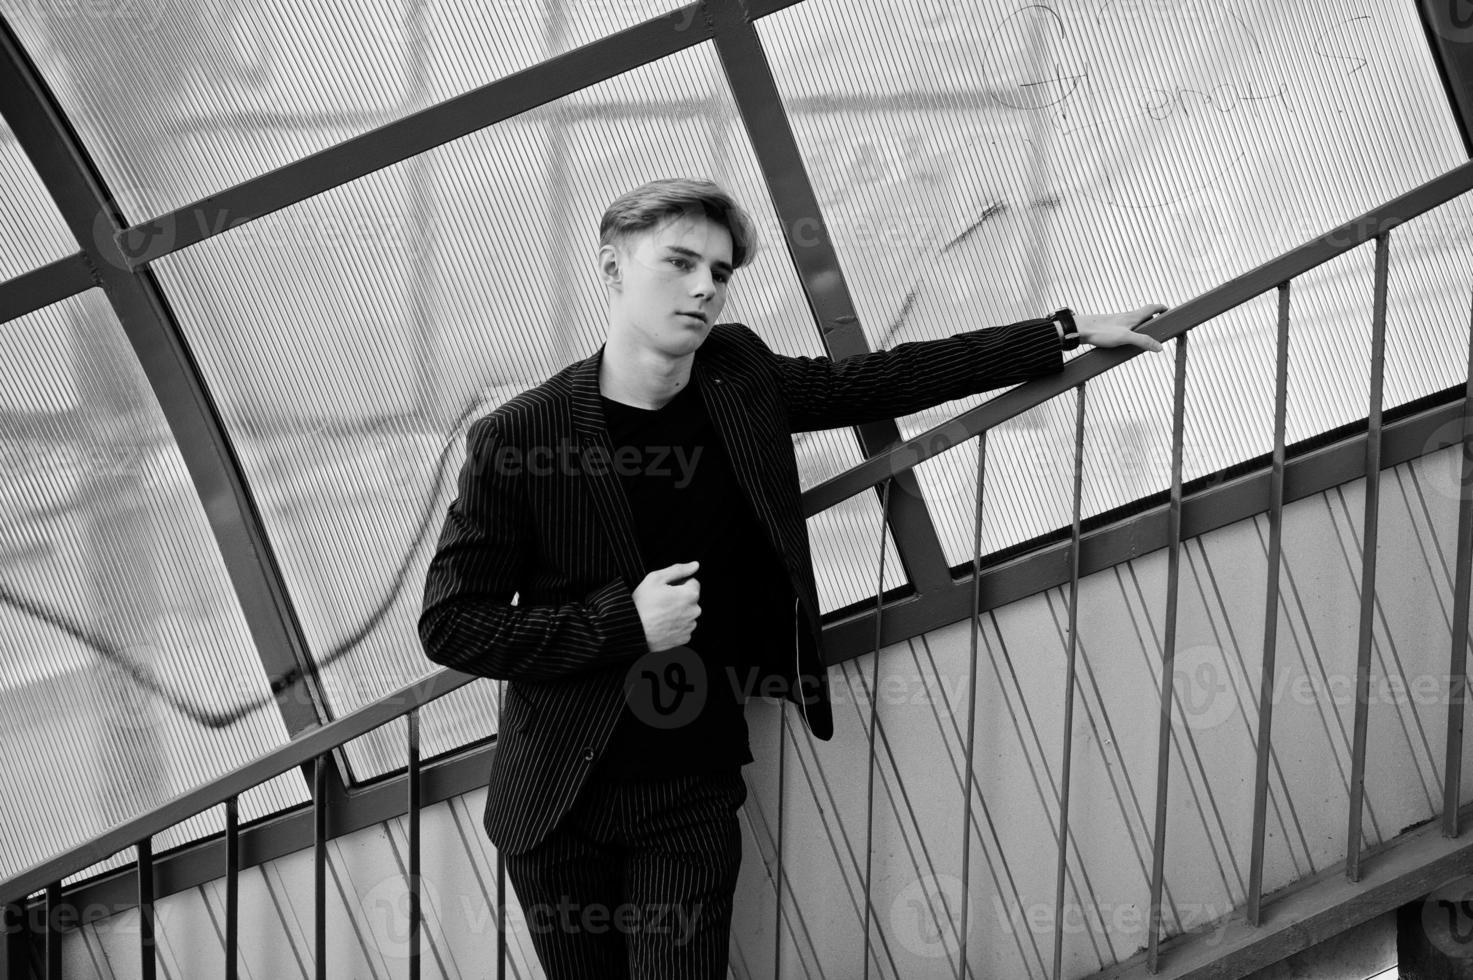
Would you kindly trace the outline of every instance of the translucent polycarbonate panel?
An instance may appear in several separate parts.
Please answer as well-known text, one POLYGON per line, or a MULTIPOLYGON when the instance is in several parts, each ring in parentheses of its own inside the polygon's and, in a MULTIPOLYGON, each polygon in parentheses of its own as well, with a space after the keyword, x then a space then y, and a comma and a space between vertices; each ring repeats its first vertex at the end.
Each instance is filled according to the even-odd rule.
MULTIPOLYGON (((1390 243, 1383 411, 1465 382, 1470 313, 1468 287, 1457 274, 1473 265, 1473 244, 1462 231, 1473 219, 1473 200, 1458 199, 1394 230, 1390 243)), ((1287 446, 1365 418, 1369 410, 1375 243, 1370 241, 1294 280, 1290 291, 1289 378, 1285 428, 1287 446)), ((1198 327, 1189 333, 1183 451, 1184 483, 1272 451, 1275 364, 1278 328, 1278 291, 1272 290, 1198 327)), ((1170 487, 1172 392, 1175 350, 1170 343, 1161 354, 1144 354, 1088 383, 1083 517, 1087 518, 1170 487)), ((951 564, 970 561, 975 456, 973 451, 944 454, 921 473, 951 564)), ((1072 456, 1055 460, 1031 456, 1015 464, 1039 475, 1037 493, 1068 484, 1072 456)), ((1073 418, 1058 416, 1051 424, 1053 445, 1071 445, 1073 418)), ((1028 509, 1027 498, 989 498, 988 511, 1028 509)), ((934 413, 911 420, 920 428, 941 422, 941 417, 934 413)), ((998 547, 1014 546, 1026 538, 998 539, 998 547)))
MULTIPOLYGON (((286 742, 286 732, 199 498, 146 379, 101 292, 93 290, 0 325, 0 342, 8 354, 0 363, 0 624, 0 708, 8 778, 0 802, 0 879, 72 848, 286 742)), ((303 781, 290 775, 244 798, 242 819, 259 817, 305 800, 303 781)), ((220 819, 207 814, 156 838, 159 849, 220 829, 220 819)))
MULTIPOLYGON (((990 430, 987 437, 983 498, 981 554, 985 556, 1069 525, 1072 517, 1075 408, 1076 394, 1071 391, 1045 402, 990 430)), ((950 565, 970 564, 974 554, 977 482, 977 439, 971 439, 916 467, 950 565)))
POLYGON ((77 244, 63 222, 54 202, 7 124, 0 118, 0 183, 6 188, 0 196, 0 281, 9 279, 77 251, 77 244))
POLYGON ((1387 407, 1401 405, 1434 390, 1461 385, 1466 381, 1468 335, 1470 323, 1470 295, 1473 291, 1473 239, 1467 231, 1473 224, 1473 196, 1464 195, 1399 227, 1392 233, 1389 254, 1385 397, 1387 407))
MULTIPOLYGON (((867 335, 875 347, 1038 315, 1063 305, 1094 313, 1190 299, 1465 161, 1466 156, 1413 4, 1351 10, 1328 0, 1252 5, 1248 11, 1205 2, 1018 5, 997 2, 921 9, 879 0, 808 0, 757 22, 867 335)), ((1290 441, 1365 415, 1371 277, 1368 247, 1297 283, 1290 441), (1336 342, 1348 330, 1356 344, 1336 342)), ((1169 349, 1092 388, 1087 424, 1085 517, 1169 486, 1171 366, 1169 349)), ((1446 332, 1451 310, 1467 303, 1461 238, 1443 233, 1436 248, 1394 251, 1405 288, 1390 299, 1397 335, 1388 339, 1388 406, 1442 387, 1461 371, 1446 332)), ((1189 356, 1189 373, 1210 362, 1227 373, 1192 380, 1213 395, 1230 424, 1200 425, 1187 460, 1240 461, 1238 423, 1260 413, 1241 368, 1259 365, 1233 351, 1205 350, 1208 341, 1261 347, 1262 338, 1213 330, 1189 356)), ((922 481, 952 562, 970 559, 974 471, 973 449, 922 467, 922 481)), ((1045 498, 1059 462, 1033 461, 1041 476, 1006 507, 1045 498)), ((943 420, 934 412, 900 421, 907 436, 943 420)), ((951 405, 948 414, 981 402, 979 396, 951 405)), ((1072 431, 1052 434, 1072 446, 1072 431)))
MULTIPOLYGON (((605 334, 606 300, 595 270, 598 219, 614 197, 648 179, 682 173, 710 175, 750 207, 766 240, 752 264, 735 274, 723 320, 746 322, 779 353, 817 355, 823 350, 786 250, 775 237, 776 219, 713 52, 707 44, 620 77, 592 91, 485 130, 167 257, 155 265, 235 441, 322 674, 331 710, 338 715, 403 685, 429 669, 416 632, 425 572, 456 485, 470 422, 599 347, 605 334), (612 101, 624 107, 615 115, 598 108, 612 101)), ((880 511, 870 492, 812 523, 815 564, 826 610, 874 595, 880 511)), ((425 752, 433 754, 489 735, 495 718, 490 685, 473 685, 461 708, 426 713, 425 752)), ((852 433, 833 431, 803 437, 797 447, 806 486, 859 461, 852 433)), ((403 766, 402 745, 377 733, 347 750, 357 775, 403 766)), ((886 558, 887 588, 905 581, 893 548, 886 558)))
POLYGON ((329 146, 678 7, 674 0, 553 0, 492 5, 419 0, 390 4, 355 4, 337 0, 257 0, 220 6, 158 2, 103 4, 0 0, 0 9, 31 53, 131 221, 154 216, 299 159, 329 146))

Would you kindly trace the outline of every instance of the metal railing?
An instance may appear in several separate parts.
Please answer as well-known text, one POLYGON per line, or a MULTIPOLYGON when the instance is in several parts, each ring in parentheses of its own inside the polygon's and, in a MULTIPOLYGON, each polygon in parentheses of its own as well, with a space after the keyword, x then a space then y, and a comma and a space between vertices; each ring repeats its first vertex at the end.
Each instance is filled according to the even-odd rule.
MULTIPOLYGON (((1355 882, 1361 874, 1359 820, 1364 783, 1371 605, 1374 601, 1374 566, 1382 375, 1389 248, 1392 228, 1473 189, 1473 163, 1466 164, 1158 317, 1142 329, 1160 341, 1176 338, 1166 631, 1161 692, 1148 951, 1149 969, 1156 972, 1160 942, 1175 633, 1181 523, 1185 379, 1188 330, 1258 296, 1277 289, 1279 304, 1269 568, 1262 672, 1273 677, 1284 466, 1290 283, 1294 278, 1368 241, 1376 241, 1373 366, 1366 451, 1367 492, 1353 771, 1346 876, 1355 882)), ((322 726, 150 812, 0 883, 8 934, 17 918, 42 922, 47 978, 61 976, 60 935, 55 925, 64 899, 61 881, 128 847, 135 848, 142 976, 155 976, 152 836, 213 807, 224 806, 226 817, 226 976, 236 977, 240 863, 238 803, 241 793, 310 762, 313 766, 315 976, 326 977, 325 867, 331 800, 327 780, 332 750, 402 716, 407 720, 405 811, 408 817, 409 976, 418 979, 421 920, 419 862, 420 763, 419 712, 426 704, 469 683, 474 677, 442 669, 338 720, 322 726), (44 892, 35 917, 28 917, 30 895, 44 892)), ((803 493, 804 511, 810 516, 871 488, 880 488, 884 514, 895 476, 974 437, 979 441, 972 576, 956 586, 971 590, 973 660, 977 645, 984 470, 987 430, 1071 388, 1077 391, 1069 594, 1068 657, 1055 891, 1053 977, 1060 977, 1070 781, 1069 753, 1074 695, 1086 382, 1140 352, 1134 347, 1094 350, 1070 361, 1061 373, 1029 382, 867 460, 803 493)), ((1467 648, 1470 570, 1473 566, 1473 499, 1465 492, 1460 501, 1443 821, 1443 834, 1457 836, 1464 675, 1462 651, 1467 648)), ((1253 924, 1260 922, 1273 683, 1263 683, 1259 714, 1248 915, 1253 924)), ((1473 482, 1473 348, 1472 342, 1463 413, 1463 486, 1473 482)), ((972 759, 968 740, 964 827, 971 825, 972 759)), ((880 649, 883 585, 876 588, 875 649, 880 649)), ((504 924, 504 872, 498 858, 498 924, 504 924)), ((962 888, 961 949, 966 950, 967 887, 962 888)), ((969 696, 970 719, 975 717, 975 672, 969 696)), ((876 731, 871 723, 869 746, 872 764, 876 731)))
MULTIPOLYGON (((1365 452, 1366 481, 1355 712, 1345 874, 1352 883, 1361 878, 1361 819, 1364 791, 1378 515, 1383 374, 1390 242, 1394 227, 1473 189, 1473 164, 1465 164, 1157 318, 1141 328, 1160 342, 1176 339, 1164 651, 1162 662, 1146 966, 1151 974, 1159 970, 1181 536, 1182 472, 1188 332, 1194 327, 1274 289, 1278 295, 1274 433, 1269 509, 1268 570, 1256 749, 1250 877, 1246 906, 1247 921, 1255 927, 1262 922, 1263 872, 1275 678, 1283 503, 1291 282, 1295 278, 1364 243, 1375 240, 1370 391, 1365 452)), ((1062 374, 1025 384, 868 459, 805 493, 805 515, 812 515, 910 469, 973 438, 977 439, 976 529, 971 582, 958 584, 973 589, 972 648, 975 657, 979 623, 977 591, 981 568, 980 538, 986 434, 990 429, 1074 387, 1077 396, 1072 503, 1066 666, 1053 928, 1052 978, 1061 978, 1076 670, 1081 501, 1087 381, 1140 353, 1136 346, 1094 350, 1070 362, 1062 374)), ((1470 577, 1473 560, 1473 494, 1460 495, 1442 821, 1444 837, 1457 836, 1470 577)), ((1473 485, 1473 314, 1470 309, 1469 361, 1464 393, 1462 487, 1473 485)), ((969 833, 964 835, 960 948, 966 956, 969 833)), ((962 827, 972 825, 970 741, 962 827)), ((870 934, 866 928, 865 963, 869 961, 870 934)), ((975 716, 975 684, 969 709, 975 716)), ((883 571, 875 595, 883 594, 883 571)))

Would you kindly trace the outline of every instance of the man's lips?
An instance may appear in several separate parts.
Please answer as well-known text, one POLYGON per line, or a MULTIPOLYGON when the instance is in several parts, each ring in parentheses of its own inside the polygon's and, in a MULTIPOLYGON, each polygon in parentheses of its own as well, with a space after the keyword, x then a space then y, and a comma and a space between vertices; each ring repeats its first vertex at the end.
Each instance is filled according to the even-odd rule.
POLYGON ((679 311, 680 315, 692 317, 706 323, 706 318, 702 313, 687 311, 679 311))

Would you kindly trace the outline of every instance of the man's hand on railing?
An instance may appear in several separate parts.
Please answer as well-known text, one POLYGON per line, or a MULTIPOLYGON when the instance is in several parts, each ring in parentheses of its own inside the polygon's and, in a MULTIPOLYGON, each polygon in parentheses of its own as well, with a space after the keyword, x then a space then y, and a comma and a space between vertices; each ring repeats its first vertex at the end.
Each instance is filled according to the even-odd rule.
POLYGON ((1163 304, 1149 304, 1132 310, 1110 314, 1075 313, 1075 320, 1081 343, 1099 347, 1113 347, 1131 344, 1156 352, 1163 350, 1163 345, 1148 335, 1136 332, 1136 328, 1167 309, 1163 304))

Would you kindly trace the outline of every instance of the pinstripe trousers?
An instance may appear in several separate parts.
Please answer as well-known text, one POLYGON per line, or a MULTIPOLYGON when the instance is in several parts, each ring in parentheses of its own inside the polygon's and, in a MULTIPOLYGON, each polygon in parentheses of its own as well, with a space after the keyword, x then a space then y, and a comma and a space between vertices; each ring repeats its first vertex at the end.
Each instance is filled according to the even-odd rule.
POLYGON ((742 858, 738 812, 748 793, 740 768, 657 780, 590 780, 571 809, 545 839, 527 852, 505 855, 506 870, 524 912, 533 945, 550 980, 726 980, 733 897, 742 858))

